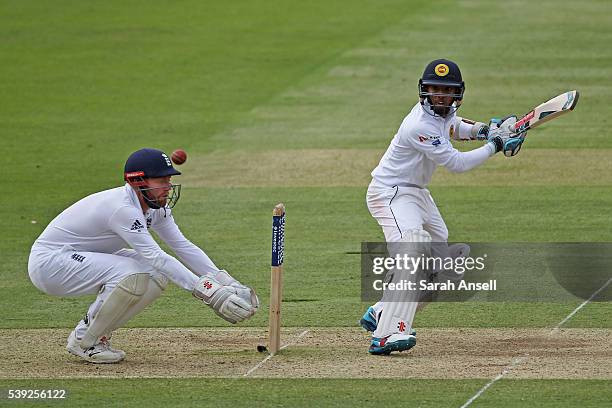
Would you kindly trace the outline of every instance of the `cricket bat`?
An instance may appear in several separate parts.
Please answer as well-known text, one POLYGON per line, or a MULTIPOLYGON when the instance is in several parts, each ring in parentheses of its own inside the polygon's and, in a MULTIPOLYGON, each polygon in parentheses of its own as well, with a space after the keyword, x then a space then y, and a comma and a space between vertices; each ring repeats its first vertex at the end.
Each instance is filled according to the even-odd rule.
POLYGON ((531 129, 571 111, 575 108, 579 98, 579 92, 576 90, 572 90, 557 96, 537 106, 517 121, 515 125, 515 130, 517 134, 527 130, 531 129))

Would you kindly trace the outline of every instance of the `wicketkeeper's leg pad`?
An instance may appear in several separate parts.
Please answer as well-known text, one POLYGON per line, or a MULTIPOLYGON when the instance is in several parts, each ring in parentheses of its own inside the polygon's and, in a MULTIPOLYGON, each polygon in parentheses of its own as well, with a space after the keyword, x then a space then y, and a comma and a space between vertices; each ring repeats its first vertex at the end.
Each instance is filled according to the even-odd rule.
POLYGON ((99 339, 103 334, 108 333, 120 322, 129 309, 138 302, 147 291, 149 286, 150 276, 148 273, 137 273, 126 276, 122 279, 102 303, 94 316, 90 316, 91 320, 86 332, 81 340, 80 344, 83 349, 88 349, 98 342, 99 339))
POLYGON ((156 278, 156 276, 151 276, 148 286, 145 292, 136 303, 132 305, 116 323, 105 333, 107 336, 115 330, 125 325, 130 320, 145 309, 149 305, 161 296, 167 285, 167 281, 161 281, 156 278))

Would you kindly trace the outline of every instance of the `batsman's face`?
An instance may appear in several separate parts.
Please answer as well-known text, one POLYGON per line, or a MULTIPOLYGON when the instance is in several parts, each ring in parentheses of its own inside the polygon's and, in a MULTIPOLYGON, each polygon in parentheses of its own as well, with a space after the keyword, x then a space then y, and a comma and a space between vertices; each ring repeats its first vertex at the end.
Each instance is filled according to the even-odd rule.
POLYGON ((457 88, 446 86, 433 85, 429 85, 427 88, 427 92, 430 94, 429 97, 432 104, 432 108, 435 113, 443 117, 446 117, 450 111, 455 98, 457 92, 457 88))
POLYGON ((427 86, 427 91, 432 95, 430 96, 432 104, 435 106, 451 106, 454 100, 454 96, 457 92, 457 89, 453 87, 432 85, 427 86))
POLYGON ((165 206, 167 202, 170 190, 172 189, 171 178, 169 175, 168 177, 152 178, 147 179, 147 186, 146 186, 150 200, 158 202, 161 206, 165 206))

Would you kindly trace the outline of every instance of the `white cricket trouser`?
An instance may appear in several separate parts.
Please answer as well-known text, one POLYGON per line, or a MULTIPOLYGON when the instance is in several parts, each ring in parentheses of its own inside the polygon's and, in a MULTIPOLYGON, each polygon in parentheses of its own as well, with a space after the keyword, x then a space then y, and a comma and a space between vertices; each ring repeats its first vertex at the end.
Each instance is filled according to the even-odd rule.
MULTIPOLYGON (((147 273, 165 287, 169 280, 159 271, 150 266, 133 249, 122 249, 113 254, 77 251, 68 245, 60 249, 53 249, 40 245, 34 245, 29 258, 28 267, 29 275, 32 282, 38 289, 50 295, 61 296, 73 296, 97 294, 97 298, 89 307, 88 316, 94 316, 102 303, 122 279, 127 276, 138 273, 147 273)), ((81 320, 75 329, 78 338, 82 337, 87 328, 85 321, 81 320)))
POLYGON ((428 232, 432 238, 432 242, 446 242, 448 238, 448 229, 429 191, 423 188, 397 186, 393 187, 379 186, 373 181, 367 190, 367 205, 370 212, 382 228, 386 242, 397 242, 401 240, 403 231, 414 229, 422 229, 428 232))
MULTIPOLYGON (((366 198, 369 211, 382 228, 386 242, 397 242, 401 241, 405 232, 411 230, 425 230, 430 234, 433 243, 448 242, 448 229, 430 193, 427 189, 414 186, 397 186, 391 187, 379 185, 373 180, 368 189, 366 198)), ((389 320, 389 313, 382 319, 373 335, 375 337, 384 337, 397 332, 397 320, 404 322, 400 331, 409 333, 419 302, 403 302, 403 304, 391 303, 380 301, 373 306, 377 316, 381 315, 382 310, 386 308, 402 316, 398 319, 389 320)), ((432 246, 432 252, 436 249, 446 249, 439 246, 432 246)), ((433 252, 432 256, 445 256, 447 255, 433 252)))

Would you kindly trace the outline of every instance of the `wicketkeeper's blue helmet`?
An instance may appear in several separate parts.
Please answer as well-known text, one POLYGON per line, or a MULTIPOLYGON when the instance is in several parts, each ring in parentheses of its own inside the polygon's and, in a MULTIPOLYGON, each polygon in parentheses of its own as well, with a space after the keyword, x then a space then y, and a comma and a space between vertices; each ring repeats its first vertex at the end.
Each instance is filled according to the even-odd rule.
POLYGON ((147 178, 165 177, 167 176, 182 175, 179 171, 174 168, 170 159, 163 151, 150 148, 143 148, 131 154, 125 163, 124 174, 125 180, 129 182, 128 178, 138 177, 147 178))
MULTIPOLYGON (((148 193, 150 189, 147 185, 146 179, 180 175, 182 173, 174 168, 170 159, 163 151, 151 148, 145 148, 134 152, 128 158, 125 164, 124 171, 124 180, 133 186, 138 187, 149 207, 155 209, 160 208, 161 204, 151 198, 148 193)), ((166 207, 173 208, 180 196, 180 185, 172 184, 171 191, 168 197, 166 207)))

